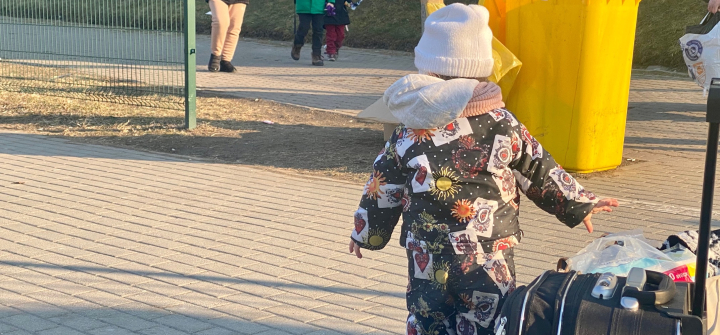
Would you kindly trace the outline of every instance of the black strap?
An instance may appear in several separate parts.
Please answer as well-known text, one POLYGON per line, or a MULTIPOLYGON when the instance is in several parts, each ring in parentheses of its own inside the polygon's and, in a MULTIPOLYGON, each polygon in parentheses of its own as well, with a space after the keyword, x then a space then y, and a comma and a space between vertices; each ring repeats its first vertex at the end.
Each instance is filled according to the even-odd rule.
POLYGON ((569 286, 571 282, 577 275, 576 271, 571 271, 567 273, 565 278, 564 278, 562 283, 556 294, 554 309, 555 312, 552 327, 552 334, 556 334, 560 320, 560 312, 564 296, 567 290, 569 290, 569 286))
POLYGON ((532 305, 532 301, 538 289, 547 279, 551 274, 555 274, 557 272, 548 270, 544 272, 541 276, 528 286, 528 290, 524 299, 523 304, 524 312, 522 316, 522 322, 519 328, 523 334, 527 331, 527 321, 530 310, 532 305))
POLYGON ((685 33, 688 34, 703 34, 701 35, 708 34, 720 21, 720 14, 708 13, 708 16, 698 25, 691 26, 687 26, 685 33))

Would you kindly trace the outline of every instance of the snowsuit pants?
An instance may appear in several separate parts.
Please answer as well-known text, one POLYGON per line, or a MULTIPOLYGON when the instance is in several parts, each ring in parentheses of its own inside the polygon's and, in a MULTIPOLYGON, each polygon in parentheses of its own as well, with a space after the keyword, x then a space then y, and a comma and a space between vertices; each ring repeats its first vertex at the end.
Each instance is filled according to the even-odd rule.
POLYGON ((345 25, 338 25, 329 24, 325 25, 326 34, 327 54, 336 54, 341 47, 345 36, 345 25))
POLYGON ((299 25, 295 36, 294 43, 296 45, 304 45, 305 38, 312 23, 312 54, 317 56, 321 55, 323 36, 323 27, 325 15, 323 14, 308 14, 298 13, 299 21, 299 25))
POLYGON ((407 321, 407 335, 445 335, 449 334, 470 335, 493 334, 494 322, 506 298, 515 289, 515 272, 512 248, 489 254, 465 255, 424 254, 421 250, 407 250, 409 269, 409 281, 406 295, 409 314, 407 321))

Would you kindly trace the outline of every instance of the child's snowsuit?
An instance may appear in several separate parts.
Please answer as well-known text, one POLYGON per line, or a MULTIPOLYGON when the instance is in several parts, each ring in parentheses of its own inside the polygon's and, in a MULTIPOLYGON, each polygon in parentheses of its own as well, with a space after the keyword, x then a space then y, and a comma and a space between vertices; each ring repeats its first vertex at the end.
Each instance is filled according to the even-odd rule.
POLYGON ((348 3, 353 3, 349 0, 336 0, 336 16, 325 16, 324 26, 326 31, 326 43, 327 47, 326 52, 330 55, 337 54, 339 49, 341 48, 345 37, 345 26, 350 24, 350 22, 348 10, 345 4, 348 3))
POLYGON ((407 322, 408 334, 468 334, 491 333, 494 319, 506 297, 515 287, 513 248, 522 238, 518 220, 521 191, 537 205, 570 227, 580 224, 597 202, 595 195, 587 191, 559 166, 511 112, 503 108, 500 90, 495 84, 466 79, 443 80, 425 75, 416 74, 403 77, 386 91, 384 99, 393 113, 405 126, 398 127, 374 163, 374 168, 355 216, 351 238, 363 248, 374 250, 382 249, 388 242, 401 214, 403 219, 400 242, 407 250, 409 273, 407 300, 409 315, 407 322))

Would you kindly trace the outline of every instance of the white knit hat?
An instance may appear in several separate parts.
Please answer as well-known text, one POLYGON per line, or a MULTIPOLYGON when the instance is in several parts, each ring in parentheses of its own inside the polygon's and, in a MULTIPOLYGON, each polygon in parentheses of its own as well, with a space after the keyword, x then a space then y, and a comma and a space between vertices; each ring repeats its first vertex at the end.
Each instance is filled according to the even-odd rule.
POLYGON ((465 5, 458 2, 439 9, 426 18, 423 34, 415 50, 415 65, 421 74, 435 74, 454 77, 474 78, 489 77, 492 73, 494 63, 492 49, 492 32, 488 25, 489 13, 485 7, 477 5, 465 5))

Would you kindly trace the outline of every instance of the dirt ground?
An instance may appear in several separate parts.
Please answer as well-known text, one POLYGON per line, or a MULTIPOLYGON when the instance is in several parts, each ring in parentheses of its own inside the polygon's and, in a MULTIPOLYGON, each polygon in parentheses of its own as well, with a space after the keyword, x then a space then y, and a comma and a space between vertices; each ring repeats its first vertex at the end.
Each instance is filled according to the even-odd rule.
MULTIPOLYGON (((220 163, 241 164, 286 173, 305 174, 342 180, 361 185, 367 181, 375 158, 384 145, 382 125, 339 114, 266 101, 204 95, 201 91, 197 101, 197 129, 183 130, 184 111, 170 109, 145 107, 48 95, 0 90, 0 128, 67 138, 78 141, 187 156, 210 160, 220 163)), ((624 159, 619 169, 588 174, 572 174, 580 179, 617 175, 624 166, 639 163, 638 161, 624 159)))
POLYGON ((335 178, 359 184, 364 183, 372 168, 372 163, 384 144, 381 124, 363 122, 348 116, 265 101, 209 96, 200 96, 197 101, 198 127, 190 131, 182 129, 184 111, 143 107, 26 93, 0 91, 0 128, 68 138, 89 143, 123 147, 209 159, 224 163, 241 164, 279 171, 335 178), (266 120, 275 124, 265 124, 266 120))

